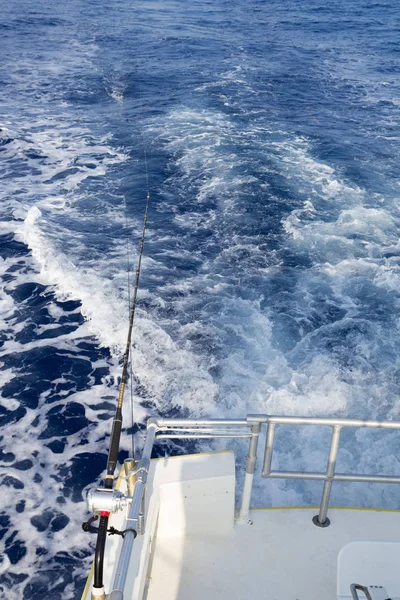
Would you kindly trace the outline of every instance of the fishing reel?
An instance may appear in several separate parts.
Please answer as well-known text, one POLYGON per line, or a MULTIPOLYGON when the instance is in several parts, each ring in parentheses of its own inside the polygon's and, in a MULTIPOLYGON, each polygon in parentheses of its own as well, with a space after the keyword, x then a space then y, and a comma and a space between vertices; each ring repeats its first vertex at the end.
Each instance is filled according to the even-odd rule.
MULTIPOLYGON (((104 488, 90 489, 87 496, 87 504, 89 511, 95 514, 88 521, 82 524, 82 528, 85 532, 98 533, 99 529, 92 524, 97 520, 99 515, 108 517, 109 513, 116 513, 128 507, 132 500, 132 497, 124 495, 123 493, 117 490, 109 490, 104 488)), ((109 527, 105 531, 111 535, 119 535, 124 538, 127 531, 132 531, 135 538, 137 535, 137 531, 133 528, 129 528, 121 531, 113 527, 109 527)))
POLYGON ((95 513, 101 513, 105 512, 110 513, 116 513, 125 509, 129 506, 133 499, 131 496, 127 496, 118 490, 107 489, 103 488, 91 488, 87 495, 87 505, 90 512, 95 513))

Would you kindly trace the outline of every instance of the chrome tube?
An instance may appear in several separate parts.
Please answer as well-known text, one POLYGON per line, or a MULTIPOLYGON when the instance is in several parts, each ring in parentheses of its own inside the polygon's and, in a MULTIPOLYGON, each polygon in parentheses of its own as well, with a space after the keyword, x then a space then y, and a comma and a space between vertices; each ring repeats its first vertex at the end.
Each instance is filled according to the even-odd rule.
POLYGON ((381 476, 377 475, 349 474, 335 474, 333 480, 336 481, 361 482, 382 483, 391 483, 400 484, 400 477, 392 476, 387 476, 383 475, 381 476))
POLYGON ((182 434, 172 433, 170 434, 163 434, 157 435, 157 440, 160 439, 202 439, 225 438, 250 438, 252 434, 237 434, 233 433, 229 434, 229 433, 223 434, 225 433, 205 434, 201 433, 197 434, 182 434))
POLYGON ((256 466, 258 441, 261 430, 261 423, 255 423, 251 425, 251 436, 248 455, 246 461, 246 470, 245 479, 242 496, 242 501, 241 508, 239 513, 238 522, 243 524, 248 522, 254 475, 256 466))
POLYGON ((337 425, 333 427, 330 450, 328 460, 326 472, 326 479, 324 484, 319 513, 318 515, 316 524, 320 526, 326 526, 329 522, 327 515, 332 486, 336 463, 338 450, 340 441, 341 427, 337 425))
POLYGON ((137 529, 138 535, 144 535, 145 531, 145 502, 146 488, 144 488, 142 496, 140 508, 138 518, 138 522, 137 529))
POLYGON ((303 417, 277 416, 268 416, 268 423, 292 425, 307 425, 326 426, 355 427, 360 428, 364 427, 369 428, 378 428, 400 430, 400 422, 388 421, 377 421, 335 418, 303 417))
POLYGON ((270 421, 268 423, 267 436, 265 450, 263 466, 262 473, 262 477, 267 477, 272 476, 271 469, 273 450, 275 431, 275 423, 270 421))
MULTIPOLYGON (((168 431, 168 433, 164 433, 161 435, 173 435, 175 432, 180 434, 193 433, 197 435, 199 433, 213 433, 217 432, 222 433, 226 433, 230 435, 234 434, 251 436, 250 432, 245 435, 243 428, 234 429, 234 425, 232 428, 226 427, 226 429, 214 426, 214 427, 184 427, 177 427, 163 428, 159 429, 163 431, 168 431)), ((249 426, 248 425, 250 431, 250 426, 249 426)))
POLYGON ((309 480, 315 480, 326 481, 326 473, 319 473, 295 471, 271 471, 266 475, 262 475, 265 477, 277 479, 282 479, 286 478, 304 480, 302 479, 309 480))
POLYGON ((240 426, 249 427, 250 425, 246 419, 234 420, 224 419, 206 420, 184 419, 149 419, 149 424, 153 423, 157 425, 158 429, 172 429, 175 427, 195 427, 226 426, 224 427, 240 426))

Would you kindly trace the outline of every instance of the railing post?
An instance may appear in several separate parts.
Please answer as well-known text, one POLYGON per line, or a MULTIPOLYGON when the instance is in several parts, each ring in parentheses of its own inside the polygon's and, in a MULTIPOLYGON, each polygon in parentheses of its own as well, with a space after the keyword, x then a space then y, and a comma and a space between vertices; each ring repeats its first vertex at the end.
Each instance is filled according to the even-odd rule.
POLYGON ((274 442, 275 430, 275 423, 268 422, 267 431, 267 435, 265 449, 263 468, 262 473, 262 477, 268 477, 271 471, 272 459, 274 442))
POLYGON ((244 485, 243 489, 242 502, 237 522, 243 524, 248 522, 252 489, 257 457, 257 450, 259 437, 261 429, 261 422, 256 422, 251 425, 251 435, 248 455, 246 459, 246 469, 244 485))
POLYGON ((333 428, 329 455, 326 472, 326 477, 323 490, 320 507, 319 514, 313 517, 313 523, 320 527, 329 527, 330 521, 327 516, 328 509, 336 463, 337 456, 340 440, 341 426, 335 425, 333 428))

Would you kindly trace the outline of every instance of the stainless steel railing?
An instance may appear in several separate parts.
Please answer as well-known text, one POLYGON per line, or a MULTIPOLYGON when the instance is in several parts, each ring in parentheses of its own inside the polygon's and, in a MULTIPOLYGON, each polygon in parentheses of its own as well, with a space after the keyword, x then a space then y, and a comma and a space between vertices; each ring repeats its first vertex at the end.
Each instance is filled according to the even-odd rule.
POLYGON ((245 438, 249 438, 249 443, 241 505, 237 522, 244 523, 248 520, 253 482, 256 466, 259 437, 263 427, 266 426, 266 439, 261 477, 270 478, 288 478, 304 480, 318 480, 324 482, 319 512, 313 519, 314 525, 325 527, 331 524, 327 516, 333 481, 389 483, 400 483, 400 477, 385 475, 374 475, 350 473, 336 473, 336 464, 341 432, 344 427, 395 430, 400 430, 400 422, 328 418, 321 418, 257 415, 248 415, 247 419, 231 420, 150 419, 147 426, 148 432, 141 460, 135 469, 137 476, 127 520, 127 533, 124 538, 114 581, 113 590, 110 597, 113 600, 122 600, 128 564, 134 538, 133 531, 138 529, 138 534, 143 533, 145 526, 137 527, 142 518, 146 484, 152 450, 155 442, 159 439, 245 438), (272 462, 276 427, 289 425, 331 427, 332 434, 325 472, 272 470, 272 462))
POLYGON ((268 416, 267 421, 267 435, 262 472, 262 477, 277 478, 292 478, 297 479, 320 480, 324 481, 319 513, 313 520, 316 525, 322 527, 328 526, 330 522, 327 515, 333 481, 367 482, 382 483, 400 483, 400 477, 385 475, 371 475, 351 473, 344 474, 336 473, 336 463, 340 442, 340 437, 342 429, 347 427, 360 428, 381 429, 400 430, 400 422, 382 421, 368 421, 349 419, 321 418, 293 417, 282 417, 268 416), (325 473, 317 472, 307 472, 275 471, 271 470, 276 425, 301 425, 328 426, 332 428, 332 434, 326 469, 325 473))

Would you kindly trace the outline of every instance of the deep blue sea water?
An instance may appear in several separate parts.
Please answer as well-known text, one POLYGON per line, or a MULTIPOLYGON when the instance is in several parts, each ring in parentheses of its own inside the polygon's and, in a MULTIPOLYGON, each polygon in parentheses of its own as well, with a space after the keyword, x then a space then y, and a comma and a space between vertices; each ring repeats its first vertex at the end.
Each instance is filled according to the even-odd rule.
MULTIPOLYGON (((145 151, 152 199, 134 338, 133 365, 137 420, 142 423, 147 414, 242 417, 246 412, 332 415, 400 419, 400 214, 399 201, 400 127, 400 8, 396 0, 223 0, 185 1, 71 0, 65 3, 12 0, 0 12, 0 171, 1 183, 0 264, 0 369, 1 550, 0 596, 9 599, 80 598, 93 550, 94 537, 80 531, 80 523, 87 518, 84 494, 103 475, 128 317, 127 270, 135 267, 146 193, 145 151)), ((338 469, 400 474, 398 434, 364 432, 345 436, 338 469)), ((297 469, 323 466, 327 436, 310 429, 278 440, 277 464, 297 469)), ((254 495, 255 505, 318 503, 320 484, 258 481, 254 495)), ((400 508, 397 487, 337 484, 332 503, 400 508)), ((129 452, 129 437, 124 435, 122 457, 129 452)))

